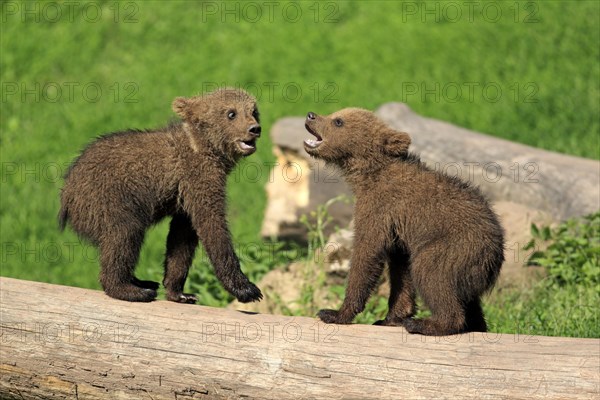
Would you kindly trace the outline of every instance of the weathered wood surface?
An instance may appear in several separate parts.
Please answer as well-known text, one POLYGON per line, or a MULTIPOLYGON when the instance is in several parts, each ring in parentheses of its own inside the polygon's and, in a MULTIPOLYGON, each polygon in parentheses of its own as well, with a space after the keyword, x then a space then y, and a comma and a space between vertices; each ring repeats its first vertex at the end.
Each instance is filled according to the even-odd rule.
POLYGON ((489 334, 469 334, 437 338, 408 335, 403 329, 360 325, 328 326, 309 318, 245 314, 236 311, 158 301, 148 304, 123 302, 108 298, 102 292, 5 278, 0 278, 0 399, 182 399, 201 398, 318 399, 452 398, 553 399, 600 398, 600 340, 489 334))

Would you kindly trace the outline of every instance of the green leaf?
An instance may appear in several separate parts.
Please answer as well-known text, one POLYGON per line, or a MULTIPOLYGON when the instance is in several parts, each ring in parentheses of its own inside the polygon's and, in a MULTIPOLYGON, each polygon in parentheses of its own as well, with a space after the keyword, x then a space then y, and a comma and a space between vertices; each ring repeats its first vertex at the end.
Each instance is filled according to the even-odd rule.
POLYGON ((531 229, 531 235, 535 238, 539 238, 540 236, 539 230, 535 223, 532 223, 531 226, 530 231, 531 229))
POLYGON ((534 248, 535 244, 535 240, 533 239, 531 239, 523 248, 523 250, 529 250, 533 248, 534 248))
POLYGON ((549 227, 547 226, 543 228, 541 232, 541 236, 542 240, 546 241, 550 239, 551 237, 551 232, 549 227))

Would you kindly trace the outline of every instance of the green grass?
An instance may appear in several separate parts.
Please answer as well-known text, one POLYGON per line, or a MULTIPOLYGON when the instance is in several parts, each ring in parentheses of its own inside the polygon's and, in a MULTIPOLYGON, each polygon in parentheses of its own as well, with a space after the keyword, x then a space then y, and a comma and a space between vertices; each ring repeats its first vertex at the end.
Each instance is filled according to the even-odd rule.
POLYGON ((542 281, 527 289, 505 289, 494 292, 484 300, 484 310, 490 331, 502 333, 516 333, 528 335, 562 336, 596 338, 600 338, 600 319, 598 313, 598 303, 600 299, 597 289, 576 286, 548 288, 547 281, 542 281))
MULTIPOLYGON (((288 2, 279 2, 270 19, 267 9, 256 23, 251 8, 236 23, 234 15, 220 13, 227 7, 244 7, 244 2, 207 2, 218 9, 215 16, 199 2, 125 2, 101 1, 74 7, 58 1, 63 16, 59 19, 50 3, 25 3, 2 2, 0 76, 2 87, 0 154, 2 168, 0 206, 1 275, 98 289, 95 250, 79 244, 73 232, 59 233, 56 222, 62 171, 84 145, 99 134, 129 128, 159 127, 174 117, 169 105, 175 96, 196 94, 206 88, 223 84, 246 87, 258 96, 265 133, 279 117, 304 114, 309 110, 324 114, 349 105, 373 109, 388 101, 405 101, 418 113, 505 138, 555 151, 597 159, 599 130, 598 105, 600 100, 599 29, 600 5, 595 1, 552 1, 535 3, 535 10, 526 2, 499 2, 502 15, 495 24, 477 8, 471 23, 465 10, 457 23, 448 9, 436 16, 419 14, 426 7, 419 3, 394 1, 318 3, 319 14, 315 21, 315 1, 297 3, 303 13, 297 22, 288 2), (421 90, 439 86, 438 98, 421 90), (417 4, 417 15, 406 7, 417 4), (100 5, 101 16, 96 18, 96 5, 100 5), (502 89, 498 99, 493 89, 502 89), (470 99, 468 86, 475 87, 470 99), (455 88, 463 89, 457 98, 455 88), (94 88, 103 90, 98 97, 94 88)), ((236 244, 257 243, 266 200, 263 188, 268 176, 266 167, 257 181, 242 174, 229 182, 229 218, 236 244)), ((160 280, 167 226, 164 222, 148 232, 138 270, 141 277, 160 280)), ((261 139, 258 153, 247 161, 261 164, 273 160, 268 135, 261 139)), ((258 275, 273 265, 245 254, 244 269, 258 275)), ((209 280, 212 272, 199 254, 192 273, 209 280)), ((221 302, 218 292, 204 301, 221 302)))

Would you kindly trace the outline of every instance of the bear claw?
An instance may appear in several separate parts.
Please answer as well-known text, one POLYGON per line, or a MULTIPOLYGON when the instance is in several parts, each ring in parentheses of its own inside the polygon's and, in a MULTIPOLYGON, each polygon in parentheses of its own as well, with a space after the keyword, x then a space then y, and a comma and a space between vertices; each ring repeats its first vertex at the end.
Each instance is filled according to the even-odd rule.
POLYGON ((233 293, 237 300, 243 303, 246 303, 260 301, 263 297, 263 296, 260 290, 257 286, 250 282, 246 286, 240 290, 237 290, 233 293))
POLYGON ((174 293, 172 294, 168 294, 167 297, 168 300, 180 303, 189 304, 194 304, 197 302, 197 298, 194 294, 180 293, 174 293))

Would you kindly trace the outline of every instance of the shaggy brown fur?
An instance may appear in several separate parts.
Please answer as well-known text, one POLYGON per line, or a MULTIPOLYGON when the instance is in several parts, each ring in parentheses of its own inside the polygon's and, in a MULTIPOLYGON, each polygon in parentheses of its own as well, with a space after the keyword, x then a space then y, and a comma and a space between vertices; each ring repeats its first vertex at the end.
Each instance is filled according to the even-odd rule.
POLYGON ((223 286, 241 302, 258 301, 262 296, 260 291, 241 271, 239 261, 234 251, 226 219, 226 178, 238 159, 254 153, 256 140, 260 135, 259 117, 255 99, 245 92, 232 89, 222 89, 206 95, 189 98, 177 97, 171 107, 183 120, 162 129, 149 131, 133 130, 106 135, 91 143, 74 162, 67 173, 61 195, 60 225, 63 230, 67 221, 77 233, 99 247, 101 269, 100 281, 106 293, 113 298, 131 301, 152 301, 156 296, 159 283, 139 280, 134 277, 134 270, 147 228, 167 216, 172 216, 167 242, 164 277, 163 283, 169 300, 187 303, 196 302, 195 296, 182 292, 199 239, 203 245, 223 286))
POLYGON ((309 112, 305 128, 318 139, 305 141, 304 147, 308 153, 340 167, 356 196, 354 216, 355 236, 345 300, 339 311, 321 310, 318 315, 324 322, 347 324, 363 310, 372 291, 379 281, 386 262, 388 263, 391 288, 388 316, 376 324, 393 326, 402 325, 410 332, 431 335, 445 335, 468 331, 486 331, 486 325, 480 303, 480 296, 492 287, 498 276, 503 260, 503 231, 496 216, 479 190, 457 179, 428 169, 417 156, 408 152, 410 141, 408 134, 392 130, 369 111, 358 109, 344 109, 325 118, 309 112), (415 312, 415 288, 432 312, 432 318, 412 319, 415 312))

